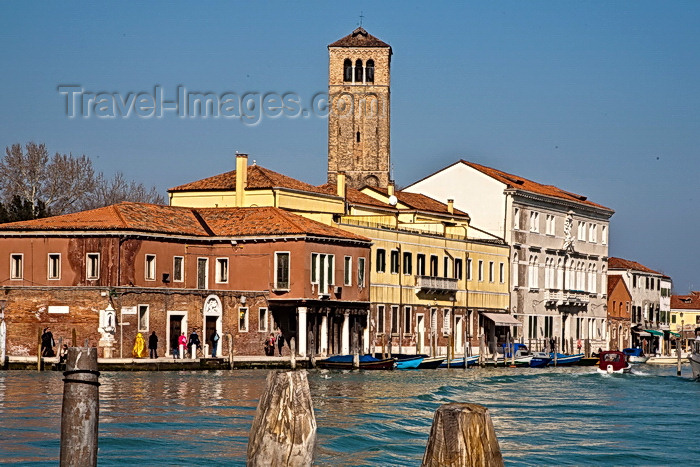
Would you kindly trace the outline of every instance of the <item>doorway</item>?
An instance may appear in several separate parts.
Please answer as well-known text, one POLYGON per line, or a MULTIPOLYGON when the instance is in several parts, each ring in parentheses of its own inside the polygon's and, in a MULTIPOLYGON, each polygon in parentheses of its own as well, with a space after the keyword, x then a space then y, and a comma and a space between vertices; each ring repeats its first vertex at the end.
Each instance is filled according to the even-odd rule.
POLYGON ((168 347, 166 350, 166 354, 173 356, 172 350, 178 349, 178 339, 182 332, 186 333, 187 327, 184 312, 168 312, 168 324, 166 340, 168 347))

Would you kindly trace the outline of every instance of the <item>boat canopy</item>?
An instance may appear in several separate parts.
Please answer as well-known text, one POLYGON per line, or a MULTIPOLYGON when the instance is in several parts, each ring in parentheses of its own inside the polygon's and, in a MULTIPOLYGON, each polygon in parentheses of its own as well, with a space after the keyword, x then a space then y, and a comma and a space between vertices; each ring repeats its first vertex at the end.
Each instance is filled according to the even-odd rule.
POLYGON ((642 349, 638 348, 625 348, 623 351, 626 355, 631 356, 635 356, 639 357, 644 356, 642 349))
POLYGON ((497 326, 522 326, 521 322, 511 315, 506 313, 482 313, 483 316, 491 320, 497 326))
POLYGON ((647 329, 646 332, 652 335, 657 336, 663 337, 664 335, 663 331, 647 329))
POLYGON ((677 333, 672 331, 668 331, 669 333, 670 334, 676 337, 681 337, 680 334, 681 333, 677 333))

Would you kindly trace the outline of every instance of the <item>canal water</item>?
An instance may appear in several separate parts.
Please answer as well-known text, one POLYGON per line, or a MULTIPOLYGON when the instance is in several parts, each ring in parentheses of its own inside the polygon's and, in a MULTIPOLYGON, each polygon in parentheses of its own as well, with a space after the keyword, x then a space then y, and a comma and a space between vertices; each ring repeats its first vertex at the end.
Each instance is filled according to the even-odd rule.
MULTIPOLYGON (((689 368, 678 378, 674 367, 640 366, 636 367, 631 375, 598 375, 592 367, 545 369, 468 369, 359 372, 310 371, 309 380, 318 426, 316 464, 326 466, 420 466, 435 409, 445 402, 473 402, 489 407, 506 465, 656 465, 695 464, 700 457, 700 383, 691 381, 689 368)), ((102 374, 100 392, 99 465, 244 465, 249 430, 266 377, 265 370, 225 372, 115 372, 102 374)), ((15 465, 58 465, 62 379, 60 372, 0 372, 0 462, 15 465)))

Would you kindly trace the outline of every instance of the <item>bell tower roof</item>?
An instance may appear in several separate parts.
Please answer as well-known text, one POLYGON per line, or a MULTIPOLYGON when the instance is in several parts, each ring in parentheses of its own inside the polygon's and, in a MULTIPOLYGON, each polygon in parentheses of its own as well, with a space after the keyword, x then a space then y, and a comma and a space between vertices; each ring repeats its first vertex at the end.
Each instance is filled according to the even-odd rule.
POLYGON ((358 47, 391 48, 391 46, 378 38, 369 34, 363 27, 357 27, 352 33, 330 44, 328 47, 358 47))

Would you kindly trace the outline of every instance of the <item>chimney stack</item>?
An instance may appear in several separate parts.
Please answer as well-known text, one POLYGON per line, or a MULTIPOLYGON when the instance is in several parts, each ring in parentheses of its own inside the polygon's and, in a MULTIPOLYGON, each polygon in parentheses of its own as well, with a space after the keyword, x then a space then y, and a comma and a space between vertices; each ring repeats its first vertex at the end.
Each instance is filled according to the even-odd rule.
POLYGON ((394 181, 389 181, 389 182, 387 186, 387 190, 388 196, 391 196, 395 194, 395 185, 394 181))
POLYGON ((447 210, 450 214, 454 214, 454 200, 452 199, 448 199, 447 202, 447 210))
POLYGON ((337 196, 344 198, 346 197, 346 176, 345 172, 337 172, 336 179, 336 192, 337 196))
POLYGON ((248 158, 248 154, 240 154, 236 153, 236 182, 235 187, 236 207, 245 207, 245 191, 247 187, 247 178, 248 158))

